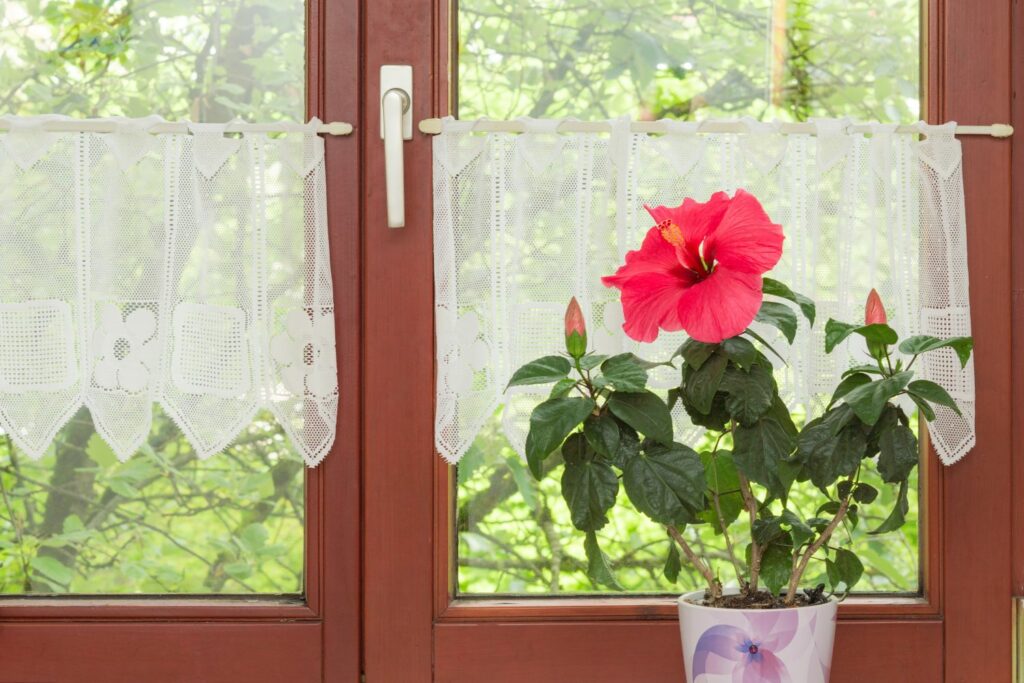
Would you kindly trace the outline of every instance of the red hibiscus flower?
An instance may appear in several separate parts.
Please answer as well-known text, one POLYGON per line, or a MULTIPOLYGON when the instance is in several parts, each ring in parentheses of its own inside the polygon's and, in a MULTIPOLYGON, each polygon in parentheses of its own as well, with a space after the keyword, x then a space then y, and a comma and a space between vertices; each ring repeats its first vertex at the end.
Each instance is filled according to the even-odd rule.
POLYGON ((726 192, 717 192, 704 204, 688 198, 677 208, 645 207, 657 223, 648 232, 640 249, 627 254, 625 263, 614 275, 601 278, 604 285, 620 289, 625 322, 623 328, 632 339, 645 342, 655 341, 659 328, 668 331, 685 330, 690 337, 702 342, 716 343, 740 333, 754 320, 762 301, 762 275, 775 266, 781 257, 784 236, 781 225, 772 223, 759 202, 754 196, 741 189, 731 199, 726 192))

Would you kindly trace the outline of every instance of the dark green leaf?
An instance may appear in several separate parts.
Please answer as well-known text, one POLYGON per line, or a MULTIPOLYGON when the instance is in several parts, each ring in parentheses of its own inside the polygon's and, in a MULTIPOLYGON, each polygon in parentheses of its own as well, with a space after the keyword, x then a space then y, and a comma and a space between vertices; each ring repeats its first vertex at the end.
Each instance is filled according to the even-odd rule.
POLYGON ((720 384, 721 390, 727 393, 725 405, 731 416, 742 425, 750 425, 762 417, 772 406, 776 393, 776 386, 771 372, 760 365, 753 365, 748 372, 732 367, 728 368, 720 384))
POLYGON ((638 454, 640 449, 640 440, 635 430, 627 424, 619 420, 615 420, 619 433, 619 443, 617 451, 611 456, 612 464, 620 469, 624 468, 627 461, 638 454))
POLYGON ((536 407, 530 416, 530 428, 526 442, 526 453, 531 472, 539 480, 542 475, 541 464, 546 457, 559 446, 568 434, 572 431, 591 413, 596 404, 591 398, 554 398, 543 402, 536 407))
POLYGON ((711 355, 718 349, 718 345, 701 342, 691 338, 686 340, 677 351, 675 355, 681 355, 688 366, 697 371, 711 355))
POLYGON ((596 452, 608 458, 614 458, 619 449, 620 433, 618 425, 614 418, 606 414, 598 415, 590 414, 584 422, 584 434, 587 441, 596 452))
POLYGON ((612 385, 616 391, 635 392, 644 391, 648 378, 646 370, 641 366, 637 357, 631 353, 624 353, 609 358, 601 364, 602 380, 602 385, 612 385))
POLYGON ((606 405, 613 414, 641 434, 664 444, 672 444, 673 434, 672 418, 667 406, 661 398, 649 391, 634 393, 614 392, 607 401, 606 405))
POLYGON ((733 458, 737 468, 741 472, 750 480, 765 486, 773 496, 783 498, 787 493, 779 474, 779 463, 788 458, 794 448, 795 440, 775 419, 764 417, 754 424, 749 426, 737 425, 734 435, 734 445, 733 458))
POLYGON ((903 525, 905 521, 905 517, 909 509, 908 494, 908 480, 901 481, 896 503, 890 514, 882 524, 874 530, 867 533, 874 535, 900 529, 903 525))
POLYGON ((794 341, 798 325, 796 314, 787 305, 770 301, 763 301, 755 319, 755 321, 774 326, 781 331, 790 344, 794 341))
POLYGON ((930 402, 945 406, 951 409, 958 415, 962 414, 954 399, 948 393, 944 388, 933 382, 926 380, 916 380, 909 383, 907 388, 910 395, 930 402))
POLYGON ((910 397, 917 406, 920 411, 922 416, 929 422, 935 420, 935 415, 934 410, 928 402, 911 393, 910 397))
POLYGON ((814 302, 809 298, 792 290, 785 284, 776 280, 765 277, 763 280, 763 293, 786 299, 798 305, 804 315, 812 327, 814 323, 816 310, 814 302))
POLYGON ((617 581, 611 569, 609 560, 600 547, 595 532, 587 531, 584 543, 585 552, 588 560, 587 572, 588 576, 595 585, 603 585, 615 590, 622 590, 622 586, 617 581))
POLYGON ((570 360, 561 356, 553 355, 543 357, 530 362, 516 370, 506 388, 515 386, 545 384, 553 382, 566 378, 571 369, 570 360))
POLYGON ((883 480, 888 483, 896 483, 904 480, 918 463, 918 442, 912 431, 901 423, 879 434, 879 441, 880 454, 878 460, 878 470, 883 480))
POLYGON ((890 399, 903 391, 913 376, 913 372, 901 372, 889 377, 874 381, 851 390, 843 398, 844 402, 850 406, 861 420, 868 425, 874 425, 879 418, 883 409, 890 399))
POLYGON ((679 551, 674 541, 670 538, 668 546, 668 551, 664 567, 664 576, 669 582, 674 584, 677 582, 679 574, 681 570, 681 560, 679 551))
POLYGON ((882 322, 858 327, 855 331, 863 337, 869 342, 886 345, 895 344, 898 340, 898 334, 890 327, 882 322))
POLYGON ((862 373, 855 373, 847 376, 839 383, 827 407, 830 408, 840 399, 852 390, 869 383, 872 381, 869 375, 862 373))
POLYGON ((757 360, 760 354, 754 345, 748 340, 739 336, 724 339, 721 343, 721 347, 724 353, 737 365, 745 369, 749 369, 757 360))
POLYGON ((761 336, 750 328, 748 328, 741 333, 742 334, 748 335, 757 341, 770 351, 784 363, 787 361, 761 336))
POLYGON ((880 375, 884 374, 882 370, 877 365, 871 364, 861 364, 849 368, 841 374, 843 378, 845 378, 852 374, 861 373, 880 375))
POLYGON ((878 497, 878 490, 872 486, 864 483, 859 483, 853 492, 853 499, 859 503, 864 504, 870 504, 878 497))
POLYGON ((744 508, 742 497, 739 491, 738 474, 730 451, 720 450, 715 453, 709 452, 701 452, 700 457, 705 470, 709 503, 700 514, 701 520, 710 524, 715 534, 719 536, 722 532, 722 525, 718 515, 719 509, 726 527, 735 521, 744 508), (718 495, 718 510, 712 502, 714 494, 718 495))
POLYGON ((838 477, 851 475, 855 473, 864 455, 867 444, 867 438, 864 426, 855 420, 851 410, 848 406, 841 405, 807 424, 798 437, 797 454, 813 484, 822 490, 832 484, 838 477))
POLYGON ((956 353, 962 367, 965 367, 970 357, 973 347, 973 339, 969 337, 958 337, 943 339, 925 335, 909 337, 900 344, 899 349, 903 354, 915 355, 942 348, 952 348, 956 353))
POLYGON ((727 396, 724 392, 717 392, 713 398, 710 411, 707 414, 698 412, 694 406, 687 401, 683 401, 682 405, 685 411, 695 425, 701 426, 716 431, 725 431, 731 418, 725 404, 727 396))
POLYGON ((686 373, 686 380, 683 388, 685 402, 691 405, 697 411, 705 415, 711 410, 712 402, 724 375, 729 359, 725 354, 716 352, 702 364, 700 368, 686 373))
POLYGON ((670 447, 651 445, 636 456, 627 461, 623 473, 623 485, 628 496, 638 510, 661 524, 683 524, 692 522, 704 507, 704 493, 706 486, 704 467, 699 456, 689 447, 673 443, 670 447))
POLYGON ((562 494, 569 508, 573 525, 582 531, 595 531, 605 526, 608 521, 606 513, 614 505, 619 484, 617 476, 607 463, 599 459, 587 459, 581 462, 573 462, 567 457, 561 481, 562 494))
MULTIPOLYGON (((792 565, 792 547, 785 543, 776 542, 765 547, 761 560, 760 580, 771 593, 778 595, 783 587, 788 584, 792 565)), ((751 560, 751 546, 747 545, 746 556, 748 567, 751 560)))
POLYGON ((838 591, 840 584, 845 585, 845 593, 849 593, 863 575, 864 568, 858 557, 853 552, 839 547, 835 552, 834 558, 826 560, 826 569, 833 591, 838 591))

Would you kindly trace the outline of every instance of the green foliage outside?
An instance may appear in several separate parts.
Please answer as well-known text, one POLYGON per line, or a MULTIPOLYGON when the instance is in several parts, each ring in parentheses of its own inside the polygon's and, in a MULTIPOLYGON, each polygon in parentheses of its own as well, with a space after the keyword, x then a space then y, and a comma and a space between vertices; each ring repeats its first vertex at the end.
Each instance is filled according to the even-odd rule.
MULTIPOLYGON (((83 410, 58 434, 51 452, 37 463, 29 460, 0 435, 0 592, 10 594, 256 593, 295 594, 303 590, 304 465, 271 415, 260 415, 227 451, 200 462, 173 422, 157 409, 149 443, 129 461, 120 464, 94 430, 88 412, 83 410)), ((250 120, 305 119, 305 13, 303 0, 5 0, 0 6, 0 113, 30 114, 59 113, 74 116, 141 116, 157 113, 170 120, 226 121, 237 115, 250 120)))
MULTIPOLYGON (((849 116, 856 119, 911 122, 920 117, 919 3, 900 0, 642 1, 612 0, 594 4, 569 0, 462 0, 458 14, 458 112, 461 118, 560 117, 599 119, 627 114, 636 119, 673 118, 686 120, 747 116, 759 119, 804 120, 813 116, 849 116), (772 21, 773 14, 785 17, 785 25, 772 21)), ((502 435, 497 414, 458 465, 458 587, 463 594, 582 592, 603 590, 588 579, 583 534, 575 531, 555 473, 538 483, 502 435)), ((869 537, 896 502, 896 493, 869 467, 860 480, 881 492, 855 528, 846 523, 842 530, 867 568, 856 589, 862 592, 918 592, 920 584, 917 469, 909 477, 909 510, 901 532, 869 537)), ((627 592, 678 592, 702 587, 702 578, 685 561, 674 584, 663 576, 670 543, 664 531, 636 512, 620 489, 613 517, 596 535, 620 583, 627 592)), ((702 555, 715 557, 722 577, 730 574, 723 539, 706 526, 690 527, 685 531, 688 542, 702 555)), ((808 484, 797 484, 791 493, 791 507, 805 519, 814 516, 818 496, 808 484)), ((825 562, 811 562, 804 585, 826 582, 825 562)), ((547 471, 562 467, 561 458, 553 456, 543 463, 547 471)), ((711 442, 691 445, 698 451, 710 450, 711 442)), ((750 539, 733 538, 739 548, 750 539)))

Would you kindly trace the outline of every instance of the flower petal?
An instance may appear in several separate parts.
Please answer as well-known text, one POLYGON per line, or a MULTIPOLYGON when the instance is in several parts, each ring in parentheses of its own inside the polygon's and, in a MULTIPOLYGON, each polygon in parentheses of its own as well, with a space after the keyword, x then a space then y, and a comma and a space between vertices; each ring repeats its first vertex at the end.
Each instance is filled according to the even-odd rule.
POLYGON ((118 385, 117 373, 120 366, 119 362, 111 355, 103 358, 94 365, 93 376, 96 385, 108 389, 116 389, 118 385))
MULTIPOLYGON (((791 683, 792 679, 784 662, 771 652, 762 648, 758 654, 762 655, 756 659, 750 658, 742 665, 743 675, 739 680, 743 683, 791 683)), ((734 681, 738 680, 734 673, 734 681)))
MULTIPOLYGON (((686 289, 678 300, 678 321, 689 336, 701 342, 716 343, 741 333, 755 318, 762 302, 762 281, 759 275, 735 271, 720 265, 709 277, 686 289)), ((625 303, 625 291, 622 298, 625 303)))
POLYGON ((758 200, 752 195, 740 189, 733 198, 719 225, 708 237, 703 251, 706 262, 714 261, 733 270, 760 275, 772 269, 781 258, 784 237, 781 225, 773 224, 758 200))
POLYGON ((740 668, 747 655, 740 647, 746 638, 745 634, 738 628, 728 625, 717 625, 709 628, 700 636, 694 650, 692 678, 696 681, 703 674, 718 675, 729 674, 740 668))
POLYGON ((788 646, 794 637, 799 627, 799 617, 796 610, 788 609, 784 610, 764 610, 760 612, 746 615, 752 633, 758 638, 762 647, 772 651, 779 651, 788 646))
POLYGON ((305 382, 306 374, 306 369, 304 365, 293 365, 281 368, 279 371, 282 383, 288 391, 297 396, 303 396, 306 392, 305 382))
POLYGON ((122 361, 117 374, 118 384, 121 388, 129 392, 138 392, 144 389, 148 383, 149 373, 147 369, 140 361, 133 358, 129 358, 122 361))
POLYGON ((322 398, 329 396, 334 393, 337 388, 337 382, 336 373, 326 364, 317 363, 312 366, 306 376, 306 383, 310 392, 315 395, 322 398))
POLYGON ((650 342, 657 338, 659 327, 669 331, 681 330, 677 309, 680 295, 695 281, 694 275, 682 267, 676 257, 675 248, 664 240, 656 227, 648 231, 640 250, 627 252, 626 262, 614 275, 601 278, 604 285, 620 289, 624 321, 623 328, 630 337, 639 341, 650 342))
POLYGON ((707 236, 718 228, 732 201, 726 192, 720 191, 713 194, 707 202, 701 203, 687 197, 680 206, 673 208, 661 206, 651 208, 645 205, 647 211, 657 223, 668 220, 679 226, 688 245, 695 249, 707 236))

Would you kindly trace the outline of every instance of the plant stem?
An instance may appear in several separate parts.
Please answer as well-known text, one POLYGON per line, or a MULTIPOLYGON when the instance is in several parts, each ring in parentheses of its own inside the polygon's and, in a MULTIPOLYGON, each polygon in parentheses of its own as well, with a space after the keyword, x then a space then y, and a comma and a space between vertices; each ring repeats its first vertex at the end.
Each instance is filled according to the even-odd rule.
MULTIPOLYGON (((718 490, 718 482, 716 476, 715 486, 711 491, 713 504, 724 539, 729 557, 735 571, 738 584, 743 588, 746 584, 743 574, 743 571, 738 559, 727 525, 723 517, 720 502, 720 496, 718 490)), ((712 453, 712 460, 715 465, 717 470, 717 441, 716 448, 712 453)))
POLYGON ((757 520, 758 508, 757 500, 754 496, 749 482, 743 473, 738 472, 739 488, 750 519, 751 539, 751 553, 749 590, 757 592, 761 561, 763 550, 753 537, 754 524, 757 520))
POLYGON ((811 558, 830 538, 845 516, 849 508, 852 497, 852 494, 844 498, 836 514, 817 540, 809 546, 802 556, 800 561, 791 575, 786 597, 785 604, 789 606, 795 604, 797 588, 811 558))
POLYGON ((669 534, 680 547, 687 559, 707 581, 710 594, 713 600, 716 600, 722 596, 722 586, 711 570, 692 549, 679 531, 675 526, 669 525, 666 528, 669 534))

